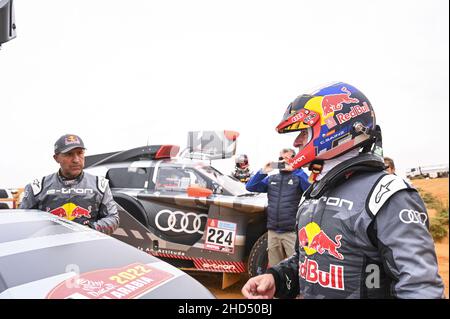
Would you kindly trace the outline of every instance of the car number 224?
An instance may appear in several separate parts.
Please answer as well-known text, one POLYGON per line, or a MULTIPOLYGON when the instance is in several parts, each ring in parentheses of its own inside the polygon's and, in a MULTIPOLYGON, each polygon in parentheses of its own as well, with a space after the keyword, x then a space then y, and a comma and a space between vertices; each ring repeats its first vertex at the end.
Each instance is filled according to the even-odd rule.
POLYGON ((207 242, 215 244, 229 246, 233 246, 233 238, 234 232, 229 230, 213 228, 208 228, 207 237, 207 242))

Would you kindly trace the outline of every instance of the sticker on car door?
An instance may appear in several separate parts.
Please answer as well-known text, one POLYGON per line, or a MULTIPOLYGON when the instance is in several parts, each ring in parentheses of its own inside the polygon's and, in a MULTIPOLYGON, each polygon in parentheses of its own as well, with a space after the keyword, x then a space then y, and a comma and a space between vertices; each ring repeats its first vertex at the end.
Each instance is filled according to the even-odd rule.
POLYGON ((227 253, 233 253, 234 251, 237 224, 216 219, 208 219, 207 224, 205 243, 204 249, 217 251, 227 253))

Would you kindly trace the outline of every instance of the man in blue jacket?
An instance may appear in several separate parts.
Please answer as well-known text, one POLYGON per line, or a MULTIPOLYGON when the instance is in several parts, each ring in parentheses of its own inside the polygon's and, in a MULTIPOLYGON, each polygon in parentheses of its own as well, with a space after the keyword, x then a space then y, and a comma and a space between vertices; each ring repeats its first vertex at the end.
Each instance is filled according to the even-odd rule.
POLYGON ((279 162, 269 162, 248 181, 246 185, 247 190, 253 192, 261 192, 268 193, 267 225, 268 231, 268 249, 269 265, 275 265, 284 259, 294 254, 296 235, 295 231, 296 217, 299 202, 304 191, 309 187, 308 176, 302 169, 293 169, 289 162, 296 155, 294 150, 290 149, 282 149, 280 152, 279 162), (279 166, 279 173, 268 176, 268 173, 272 171, 279 166))

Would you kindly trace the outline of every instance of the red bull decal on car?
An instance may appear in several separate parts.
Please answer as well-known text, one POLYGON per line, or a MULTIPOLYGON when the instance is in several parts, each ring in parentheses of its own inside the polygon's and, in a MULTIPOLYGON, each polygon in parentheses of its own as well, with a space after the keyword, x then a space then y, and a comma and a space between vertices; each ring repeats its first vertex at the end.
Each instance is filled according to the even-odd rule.
POLYGON ((137 298, 163 284, 175 276, 173 274, 162 270, 147 264, 138 263, 134 263, 120 268, 102 269, 78 275, 64 281, 57 286, 47 295, 47 299, 128 299, 137 298))

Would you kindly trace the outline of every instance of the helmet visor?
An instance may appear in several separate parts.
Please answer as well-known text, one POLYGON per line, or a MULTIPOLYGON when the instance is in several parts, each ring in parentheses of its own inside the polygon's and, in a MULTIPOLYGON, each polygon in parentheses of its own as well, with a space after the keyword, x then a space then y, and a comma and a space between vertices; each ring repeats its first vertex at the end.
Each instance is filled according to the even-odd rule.
POLYGON ((303 94, 295 99, 292 103, 290 103, 286 110, 284 114, 281 122, 286 121, 293 114, 298 112, 302 109, 303 109, 305 104, 312 98, 312 96, 307 94, 303 94))
POLYGON ((248 166, 248 162, 238 162, 236 165, 237 167, 243 169, 247 167, 248 166))

